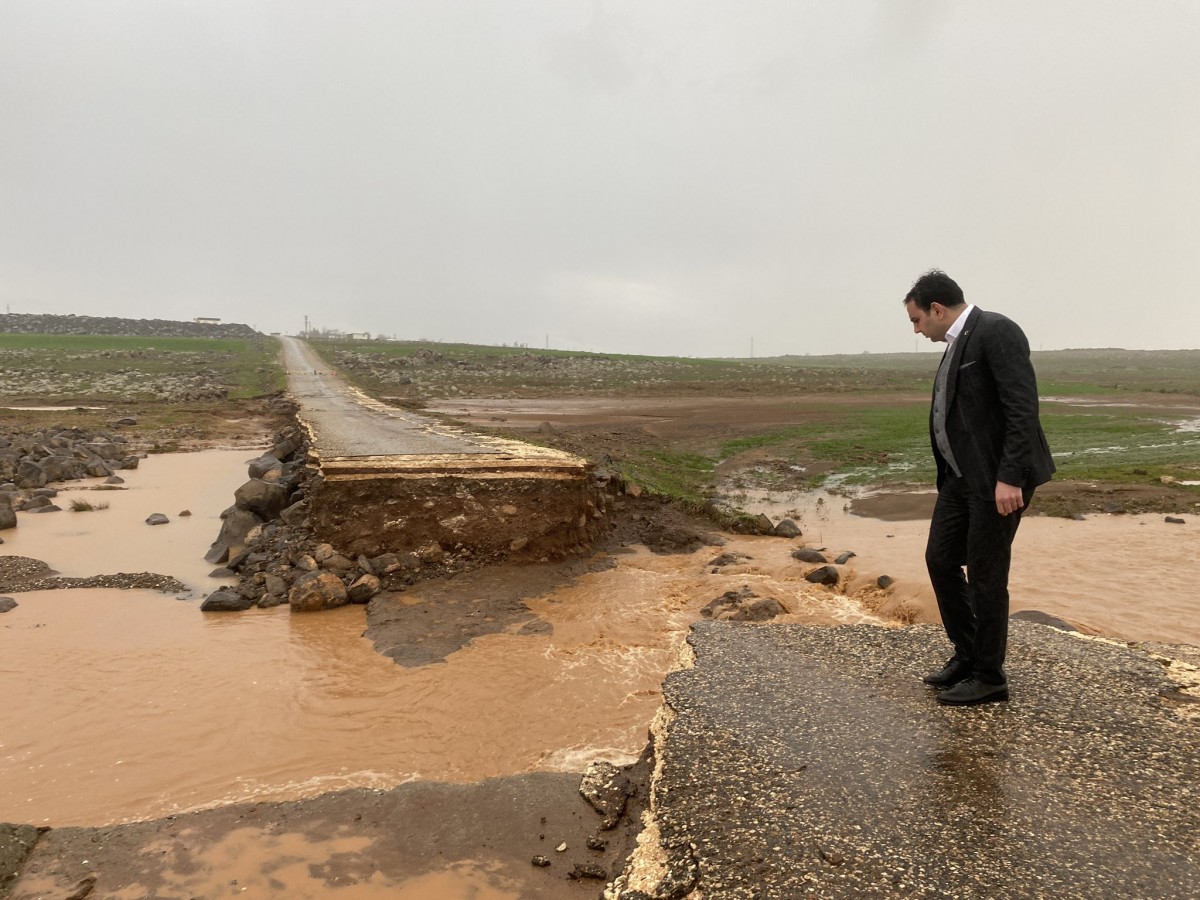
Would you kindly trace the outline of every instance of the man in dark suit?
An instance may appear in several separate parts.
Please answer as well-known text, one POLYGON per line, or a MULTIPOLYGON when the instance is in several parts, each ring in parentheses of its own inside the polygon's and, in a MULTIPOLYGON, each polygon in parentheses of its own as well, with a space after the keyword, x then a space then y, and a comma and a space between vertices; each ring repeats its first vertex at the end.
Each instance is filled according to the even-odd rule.
POLYGON ((1003 668, 1007 643, 1011 546, 1023 512, 1037 486, 1049 481, 1055 468, 1040 422, 1036 381, 1024 332, 1007 317, 966 304, 961 288, 943 272, 935 270, 920 277, 904 299, 906 311, 916 333, 948 345, 935 380, 930 417, 931 442, 937 466, 938 495, 928 538, 925 558, 945 630, 955 654, 942 669, 923 678, 926 683, 941 689, 936 699, 945 704, 968 705, 1008 699, 1008 684, 1003 668))

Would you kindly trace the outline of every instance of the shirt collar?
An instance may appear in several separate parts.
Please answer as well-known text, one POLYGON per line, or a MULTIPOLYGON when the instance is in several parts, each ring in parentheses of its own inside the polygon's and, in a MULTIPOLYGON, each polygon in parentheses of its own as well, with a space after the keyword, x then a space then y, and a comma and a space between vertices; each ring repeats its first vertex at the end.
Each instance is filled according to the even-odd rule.
POLYGON ((975 308, 975 304, 969 304, 965 310, 957 317, 955 321, 947 331, 945 337, 948 346, 952 346, 954 342, 959 336, 965 326, 967 318, 975 308))

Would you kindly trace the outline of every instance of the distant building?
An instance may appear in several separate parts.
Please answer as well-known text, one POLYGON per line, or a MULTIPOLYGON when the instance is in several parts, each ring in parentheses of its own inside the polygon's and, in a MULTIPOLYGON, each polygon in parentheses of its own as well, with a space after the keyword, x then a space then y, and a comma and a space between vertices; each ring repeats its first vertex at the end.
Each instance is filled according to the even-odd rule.
POLYGON ((219 325, 221 322, 221 318, 201 317, 194 318, 194 323, 198 324, 215 325, 219 325))
POLYGON ((371 336, 369 332, 352 332, 345 335, 346 339, 357 340, 370 340, 371 336))

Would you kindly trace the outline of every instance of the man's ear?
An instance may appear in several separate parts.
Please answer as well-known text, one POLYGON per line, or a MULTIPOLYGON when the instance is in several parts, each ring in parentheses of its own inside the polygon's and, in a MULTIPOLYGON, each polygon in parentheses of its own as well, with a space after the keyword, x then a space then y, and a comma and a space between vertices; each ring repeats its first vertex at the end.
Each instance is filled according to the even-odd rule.
POLYGON ((936 301, 931 303, 930 308, 930 315, 936 318, 940 318, 944 316, 946 312, 946 307, 936 301))

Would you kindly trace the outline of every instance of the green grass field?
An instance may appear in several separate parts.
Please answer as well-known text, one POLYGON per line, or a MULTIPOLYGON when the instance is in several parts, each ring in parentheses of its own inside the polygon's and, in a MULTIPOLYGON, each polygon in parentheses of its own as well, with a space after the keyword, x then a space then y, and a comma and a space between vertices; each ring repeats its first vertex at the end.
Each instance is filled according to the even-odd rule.
POLYGON ((224 387, 229 399, 245 399, 277 392, 285 387, 285 375, 278 360, 279 344, 269 337, 248 340, 160 337, 15 334, 0 334, 0 396, 30 402, 106 402, 129 396, 145 399, 151 396, 156 381, 176 377, 203 377, 224 387))
MULTIPOLYGON (((418 342, 314 341, 313 346, 344 375, 370 393, 419 407, 429 400, 466 397, 527 398, 562 396, 806 396, 802 425, 759 429, 714 443, 699 433, 694 441, 651 447, 631 445, 616 464, 623 474, 657 493, 694 506, 710 493, 718 463, 759 449, 776 463, 758 474, 766 487, 775 479, 796 481, 787 468, 814 461, 826 464, 810 484, 835 476, 844 484, 932 484, 935 474, 927 434, 928 394, 940 354, 934 352, 712 360, 637 356, 418 342)), ((1062 479, 1123 483, 1156 482, 1164 475, 1188 481, 1200 477, 1200 433, 1179 428, 1179 421, 1200 418, 1200 351, 1067 350, 1032 353, 1043 401, 1043 424, 1062 479)))

